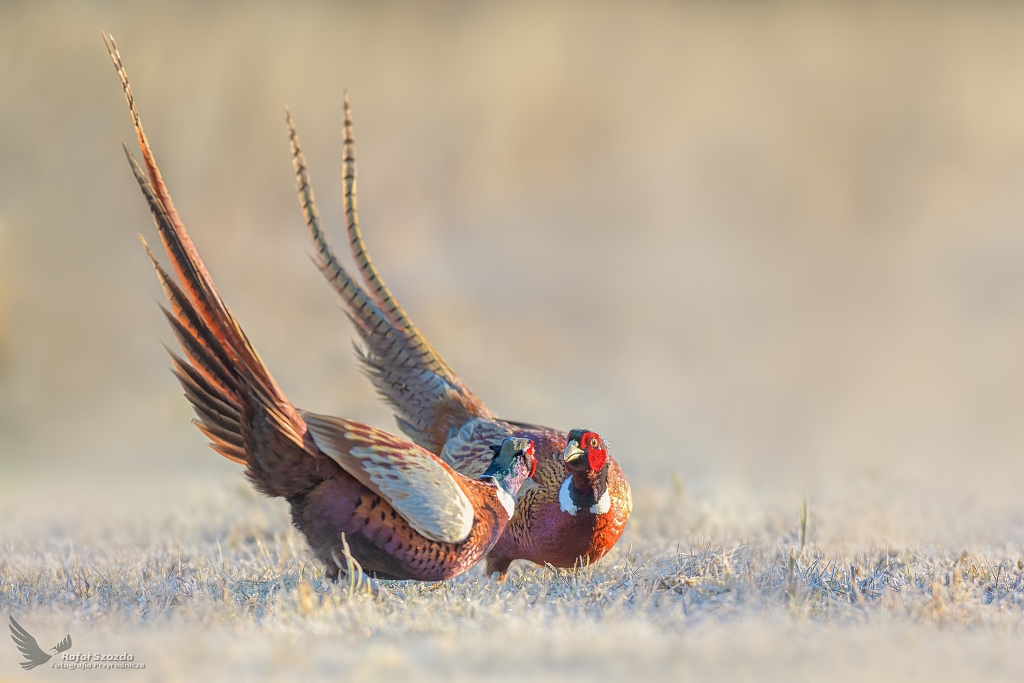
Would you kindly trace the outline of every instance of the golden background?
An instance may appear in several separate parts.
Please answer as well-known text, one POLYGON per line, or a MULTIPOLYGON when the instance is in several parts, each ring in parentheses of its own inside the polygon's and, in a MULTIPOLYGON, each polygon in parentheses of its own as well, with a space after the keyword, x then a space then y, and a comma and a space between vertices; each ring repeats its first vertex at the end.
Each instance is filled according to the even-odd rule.
POLYGON ((122 480, 144 490, 184 478, 239 477, 238 468, 204 448, 157 339, 171 340, 156 303, 161 294, 135 233, 155 234, 119 144, 134 141, 121 89, 99 35, 105 29, 118 41, 151 142, 179 209, 222 293, 289 397, 301 407, 395 426, 353 361, 348 324, 314 266, 295 194, 282 106, 295 116, 324 218, 341 247, 341 100, 347 87, 354 106, 362 228, 377 265, 416 323, 469 385, 503 417, 600 430, 636 486, 666 486, 669 480, 721 496, 836 499, 878 490, 985 525, 1022 519, 1017 483, 1024 472, 1024 6, 1009 3, 292 3, 36 3, 0 5, 0 486, 47 495, 58 482, 122 480))

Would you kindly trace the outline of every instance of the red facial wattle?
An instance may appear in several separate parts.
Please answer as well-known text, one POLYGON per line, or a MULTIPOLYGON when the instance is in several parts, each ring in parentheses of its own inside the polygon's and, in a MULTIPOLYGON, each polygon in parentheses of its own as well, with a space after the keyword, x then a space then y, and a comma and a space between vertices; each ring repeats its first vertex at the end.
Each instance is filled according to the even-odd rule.
POLYGON ((592 432, 586 432, 582 436, 579 444, 586 454, 589 468, 595 471, 602 469, 606 463, 607 457, 607 453, 600 436, 592 432))
POLYGON ((531 469, 529 474, 529 478, 531 478, 535 475, 537 468, 537 460, 535 456, 535 450, 533 442, 531 441, 526 449, 525 454, 530 457, 531 465, 531 469))

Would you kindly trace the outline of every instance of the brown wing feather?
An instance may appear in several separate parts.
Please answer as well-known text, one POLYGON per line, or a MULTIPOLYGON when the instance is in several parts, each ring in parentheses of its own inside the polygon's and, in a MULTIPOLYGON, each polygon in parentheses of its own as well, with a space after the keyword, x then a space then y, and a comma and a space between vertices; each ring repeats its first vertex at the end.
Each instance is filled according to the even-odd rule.
POLYGON ((417 445, 361 422, 303 412, 303 417, 318 448, 368 488, 382 497, 417 531, 428 539, 445 543, 457 543, 467 538, 472 530, 474 515, 473 505, 460 484, 462 477, 431 453, 417 445))
POLYGON ((467 422, 445 443, 440 457, 457 471, 470 478, 476 478, 482 475, 495 455, 492 446, 500 446, 503 441, 514 434, 512 427, 503 421, 476 419, 467 422))

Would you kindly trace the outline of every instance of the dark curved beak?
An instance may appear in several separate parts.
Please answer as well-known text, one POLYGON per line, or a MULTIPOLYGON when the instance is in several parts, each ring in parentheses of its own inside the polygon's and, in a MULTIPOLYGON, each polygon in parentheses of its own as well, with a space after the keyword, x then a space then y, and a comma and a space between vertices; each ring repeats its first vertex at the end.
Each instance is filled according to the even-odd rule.
POLYGON ((577 442, 574 440, 568 443, 563 453, 563 461, 567 464, 571 463, 575 461, 586 453, 579 447, 577 442))

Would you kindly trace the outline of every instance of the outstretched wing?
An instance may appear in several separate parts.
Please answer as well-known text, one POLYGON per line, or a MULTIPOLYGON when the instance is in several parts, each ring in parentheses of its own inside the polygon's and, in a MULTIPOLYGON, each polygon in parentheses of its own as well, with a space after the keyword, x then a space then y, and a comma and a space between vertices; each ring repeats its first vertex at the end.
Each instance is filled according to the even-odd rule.
POLYGON ((369 291, 365 290, 340 263, 321 227, 306 164, 291 116, 287 115, 299 198, 305 219, 316 248, 315 262, 340 296, 344 307, 366 346, 355 350, 368 376, 381 394, 398 410, 397 418, 400 428, 417 443, 435 454, 440 453, 451 429, 457 429, 468 420, 479 417, 493 419, 494 415, 462 381, 416 328, 377 272, 365 248, 358 223, 354 150, 351 115, 346 94, 344 173, 344 205, 350 246, 360 271, 369 286, 369 291))
POLYGON ((57 653, 63 652, 69 649, 72 645, 72 640, 70 634, 69 634, 61 641, 54 648, 57 653))
POLYGON ((19 651, 23 654, 27 661, 20 664, 24 669, 29 670, 48 661, 52 657, 40 649, 35 638, 28 633, 11 615, 9 618, 10 623, 9 627, 14 641, 19 651))
POLYGON ((382 496, 417 531, 431 540, 450 543, 460 542, 468 537, 472 528, 474 513, 472 504, 456 479, 458 475, 434 455, 415 444, 360 422, 303 412, 302 416, 317 447, 368 488, 382 496))

